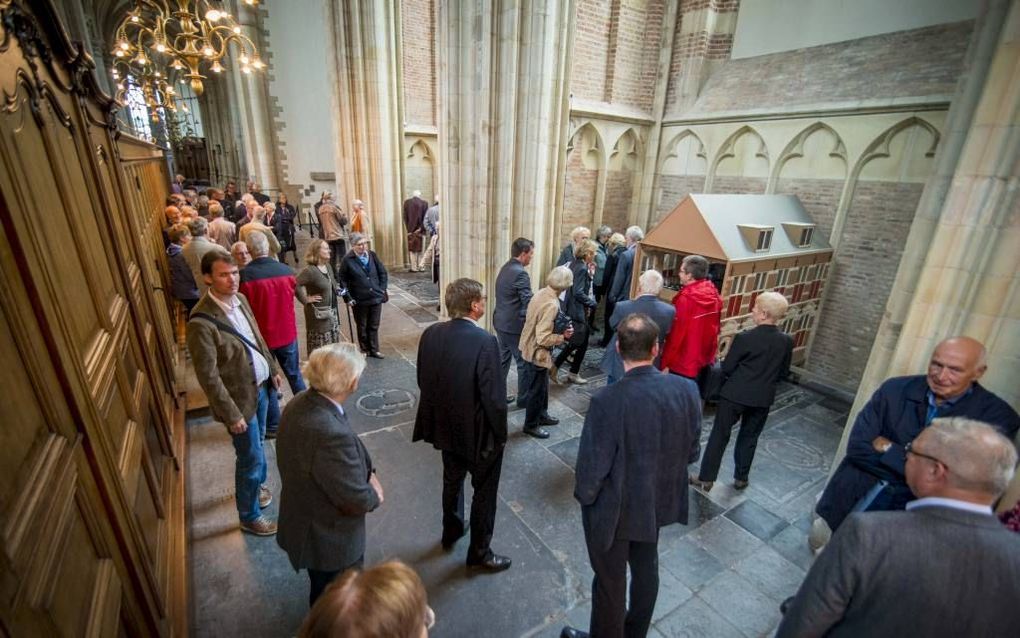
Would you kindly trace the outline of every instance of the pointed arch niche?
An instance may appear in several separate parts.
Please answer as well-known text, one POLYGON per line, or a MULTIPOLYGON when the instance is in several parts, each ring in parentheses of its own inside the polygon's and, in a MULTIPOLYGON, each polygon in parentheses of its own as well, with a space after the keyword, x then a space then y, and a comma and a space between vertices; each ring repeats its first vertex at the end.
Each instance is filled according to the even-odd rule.
POLYGON ((563 210, 560 221, 559 237, 562 243, 568 242, 570 231, 578 225, 591 226, 597 225, 600 211, 597 202, 601 182, 604 178, 604 146, 601 134, 590 121, 579 127, 568 140, 563 210))
POLYGON ((409 145, 404 162, 404 183, 406 192, 402 197, 406 199, 414 190, 420 190, 423 198, 430 202, 434 201, 438 191, 436 181, 438 174, 435 168, 435 154, 432 148, 424 138, 410 138, 408 141, 409 145))
POLYGON ((778 194, 792 194, 798 197, 817 225, 818 231, 826 236, 830 235, 848 175, 847 151, 844 142, 838 133, 826 123, 816 122, 799 132, 781 153, 776 163, 777 167, 772 180, 772 191, 778 194))
POLYGON ((635 206, 636 190, 635 184, 644 150, 644 143, 638 132, 633 128, 627 128, 618 136, 607 161, 606 190, 605 201, 601 223, 610 226, 615 232, 622 232, 629 224, 632 210, 635 206))
POLYGON ((704 192, 705 181, 708 170, 707 156, 703 142, 692 130, 686 129, 673 136, 664 147, 663 158, 658 169, 655 197, 655 216, 650 227, 657 225, 665 215, 672 211, 687 194, 704 192))
POLYGON ((732 134, 720 147, 706 181, 706 192, 715 193, 765 193, 770 172, 770 161, 768 149, 761 135, 752 127, 745 125, 732 134))

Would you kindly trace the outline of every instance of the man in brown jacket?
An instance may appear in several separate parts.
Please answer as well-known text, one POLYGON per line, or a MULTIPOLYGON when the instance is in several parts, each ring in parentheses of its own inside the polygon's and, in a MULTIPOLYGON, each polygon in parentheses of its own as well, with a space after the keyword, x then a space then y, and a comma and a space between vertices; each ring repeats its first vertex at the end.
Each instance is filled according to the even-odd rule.
POLYGON ((276 534, 276 523, 265 518, 260 511, 272 502, 272 494, 263 486, 267 472, 263 443, 265 432, 269 390, 275 392, 281 382, 280 369, 259 331, 251 309, 245 297, 238 293, 239 271, 232 257, 220 251, 211 251, 204 256, 201 264, 203 277, 209 289, 194 308, 187 329, 187 344, 199 383, 206 394, 214 417, 225 424, 232 437, 237 458, 235 469, 235 499, 243 531, 262 536, 276 534))

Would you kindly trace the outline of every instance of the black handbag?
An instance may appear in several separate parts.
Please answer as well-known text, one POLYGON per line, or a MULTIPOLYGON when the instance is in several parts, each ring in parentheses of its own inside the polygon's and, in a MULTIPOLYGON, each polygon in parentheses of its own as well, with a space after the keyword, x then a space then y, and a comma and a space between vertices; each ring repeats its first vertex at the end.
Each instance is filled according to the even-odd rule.
POLYGON ((720 399, 719 393, 724 381, 724 375, 721 366, 721 362, 716 362, 702 367, 698 374, 696 381, 699 389, 699 393, 703 401, 716 402, 720 399))
POLYGON ((561 310, 558 310, 555 318, 553 322, 553 333, 558 334, 563 334, 572 323, 571 318, 561 310))

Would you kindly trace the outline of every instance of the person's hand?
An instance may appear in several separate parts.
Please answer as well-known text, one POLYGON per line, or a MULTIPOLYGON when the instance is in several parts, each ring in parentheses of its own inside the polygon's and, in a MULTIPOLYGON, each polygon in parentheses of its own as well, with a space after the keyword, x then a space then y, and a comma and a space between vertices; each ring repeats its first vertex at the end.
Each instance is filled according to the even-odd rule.
POLYGON ((370 484, 375 491, 379 499, 380 506, 384 501, 384 491, 378 479, 376 474, 373 472, 371 475, 369 480, 370 484))
POLYGON ((281 386, 282 382, 282 376, 279 374, 275 374, 272 378, 274 388, 278 390, 281 386))
POLYGON ((564 338, 566 339, 570 339, 574 333, 574 328, 572 324, 566 328, 566 329, 563 334, 564 338))
POLYGON ((231 434, 241 434, 247 431, 248 425, 246 421, 242 418, 232 424, 228 425, 228 429, 231 434))
POLYGON ((306 297, 308 303, 312 303, 319 302, 323 299, 321 294, 317 294, 315 295, 309 295, 306 297))
POLYGON ((890 440, 882 436, 877 436, 872 442, 873 447, 876 451, 880 453, 885 453, 893 445, 890 440))
POLYGON ((587 266, 589 273, 593 275, 597 269, 597 265, 593 262, 589 262, 587 266))

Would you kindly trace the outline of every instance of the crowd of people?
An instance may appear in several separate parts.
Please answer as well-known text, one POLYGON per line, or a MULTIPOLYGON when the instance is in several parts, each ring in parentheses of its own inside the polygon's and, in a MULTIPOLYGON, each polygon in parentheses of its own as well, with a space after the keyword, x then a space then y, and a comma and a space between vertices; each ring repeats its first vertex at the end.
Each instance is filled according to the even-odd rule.
MULTIPOLYGON (((536 250, 533 240, 518 237, 494 282, 493 334, 479 325, 490 305, 483 283, 465 277, 448 283, 442 295, 450 320, 434 323, 421 334, 417 359, 418 403, 412 438, 440 450, 443 479, 437 541, 448 552, 468 534, 467 569, 493 573, 511 569, 512 559, 492 549, 509 411, 524 408, 523 434, 546 439, 559 421, 549 413, 549 383, 585 384, 581 368, 590 341, 606 347, 600 365, 608 383, 592 395, 579 442, 574 489, 594 577, 589 630, 564 627, 561 636, 645 636, 658 596, 658 537, 662 526, 688 522, 689 489, 712 490, 734 426, 738 423, 733 488, 749 487, 754 455, 779 383, 789 375, 794 341, 778 327, 790 305, 783 295, 770 291, 756 296, 748 329, 738 334, 722 361, 716 361, 722 305, 705 257, 688 254, 680 264, 680 291, 662 301, 663 275, 653 269, 635 273, 634 253, 644 231, 634 225, 621 233, 577 227, 541 288, 534 292, 528 269, 536 250), (701 453, 702 410, 707 398, 717 404, 711 433, 701 453), (517 368, 517 393, 507 393, 507 379, 512 360, 517 368), (471 476, 471 512, 465 511, 464 481, 471 476)), ((366 516, 386 503, 372 456, 351 427, 345 404, 356 392, 368 357, 380 357, 378 331, 383 304, 388 300, 386 268, 369 247, 363 203, 347 217, 327 191, 316 206, 321 236, 310 243, 298 275, 281 261, 294 240, 272 223, 289 209, 260 200, 257 187, 232 202, 231 185, 208 196, 207 216, 176 200, 168 208, 167 252, 176 295, 190 310, 187 341, 195 371, 215 417, 226 425, 236 450, 236 503, 242 531, 276 537, 294 568, 308 573, 310 611, 300 636, 425 636, 435 619, 420 579, 409 566, 394 560, 365 570, 366 516), (264 441, 275 436, 282 487, 278 524, 262 514, 274 497, 266 487, 264 441), (358 343, 344 342, 337 323, 340 300, 353 301, 358 343), (299 366, 294 299, 304 308, 309 355, 299 366), (222 210, 240 210, 246 221, 228 233, 222 210), (295 396, 280 410, 278 389, 285 377, 295 396)), ((890 379, 877 391, 852 424, 847 453, 818 503, 818 513, 836 533, 795 595, 785 603, 780 636, 961 634, 1004 635, 1013 627, 1000 612, 1020 595, 1020 539, 991 515, 1018 462, 1013 443, 1020 421, 1013 408, 977 383, 987 367, 984 347, 974 339, 956 336, 937 345, 926 374, 890 379), (979 613, 962 616, 916 582, 937 583, 979 613)), ((412 272, 438 250, 438 202, 431 207, 417 193, 403 205, 412 272)))

